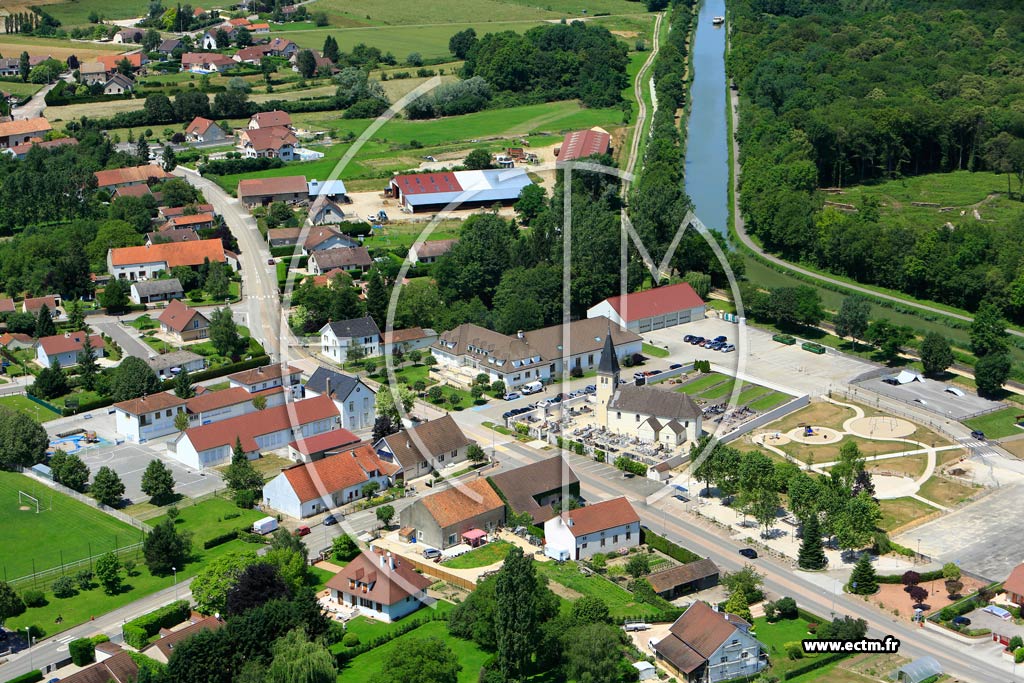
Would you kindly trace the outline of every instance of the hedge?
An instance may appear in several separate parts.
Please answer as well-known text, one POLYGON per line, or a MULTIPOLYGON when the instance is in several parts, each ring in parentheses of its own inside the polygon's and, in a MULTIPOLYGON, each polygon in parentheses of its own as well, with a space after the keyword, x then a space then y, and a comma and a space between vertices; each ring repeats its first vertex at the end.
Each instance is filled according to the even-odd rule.
POLYGON ((403 619, 396 628, 379 637, 361 643, 354 647, 342 649, 343 645, 334 645, 331 649, 340 670, 346 663, 357 656, 379 647, 402 635, 433 621, 447 621, 449 613, 441 613, 434 610, 428 615, 415 619, 403 619))
POLYGON ((90 639, 84 638, 79 638, 68 643, 69 653, 73 663, 77 666, 83 667, 95 661, 95 645, 90 639))
POLYGON ((784 672, 781 680, 786 681, 804 674, 818 669, 849 656, 849 653, 833 653, 820 657, 816 658, 801 666, 799 666, 784 672))
POLYGON ((198 169, 201 174, 226 175, 255 172, 283 167, 285 163, 279 158, 247 158, 216 160, 200 165, 198 169))
MULTIPOLYGON (((920 573, 920 583, 924 583, 943 579, 943 574, 941 570, 934 570, 920 573)), ((881 584, 898 584, 902 583, 903 574, 895 575, 880 575, 876 576, 877 582, 881 584)))
POLYGON ((641 527, 641 543, 644 543, 653 548, 676 560, 685 564, 698 561, 702 559, 700 556, 680 546, 653 532, 646 527, 641 527))
POLYGON ((33 670, 19 676, 9 679, 8 683, 35 683, 44 679, 41 670, 37 670, 33 670))
POLYGON ((207 550, 214 547, 218 546, 233 540, 237 539, 239 533, 237 530, 229 532, 214 537, 207 540, 203 543, 203 548, 207 550))
POLYGON ((186 620, 192 612, 188 600, 179 600, 124 624, 123 631, 124 641, 137 649, 141 649, 147 645, 150 638, 158 633, 161 628, 169 628, 186 620))
MULTIPOLYGON (((242 371, 258 367, 264 366, 270 363, 270 357, 264 354, 245 361, 241 361, 216 368, 212 368, 188 374, 193 383, 216 378, 242 371)), ((170 390, 174 388, 176 379, 173 378, 163 381, 161 386, 163 390, 170 390)))

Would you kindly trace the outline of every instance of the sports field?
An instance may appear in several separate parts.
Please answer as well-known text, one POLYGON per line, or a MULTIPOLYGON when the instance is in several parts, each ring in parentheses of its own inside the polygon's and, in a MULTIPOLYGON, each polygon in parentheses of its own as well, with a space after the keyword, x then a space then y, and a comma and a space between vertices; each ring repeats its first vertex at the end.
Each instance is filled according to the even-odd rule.
POLYGON ((14 409, 26 414, 36 421, 41 423, 61 416, 59 414, 30 400, 26 397, 21 395, 12 395, 0 397, 0 406, 14 409))
POLYGON ((141 541, 141 531, 83 503, 56 492, 22 474, 0 471, 0 527, 4 532, 3 551, 0 555, 0 569, 3 579, 14 579, 37 571, 60 566, 62 561, 67 562, 86 558, 91 550, 94 555, 141 541), (32 503, 25 502, 32 510, 19 510, 19 489, 39 498, 42 510, 37 514, 32 503))

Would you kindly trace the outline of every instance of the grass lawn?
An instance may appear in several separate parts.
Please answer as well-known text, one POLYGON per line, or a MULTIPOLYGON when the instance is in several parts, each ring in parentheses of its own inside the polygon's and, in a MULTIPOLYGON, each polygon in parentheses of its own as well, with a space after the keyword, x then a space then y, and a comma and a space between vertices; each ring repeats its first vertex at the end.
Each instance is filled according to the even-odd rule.
POLYGON ((669 351, 665 349, 645 343, 642 343, 642 354, 655 358, 664 358, 669 356, 669 351))
POLYGON ((738 403, 742 405, 743 404, 748 403, 757 398, 762 397, 771 391, 770 389, 757 385, 750 385, 748 384, 740 393, 738 397, 738 403))
POLYGON ((1021 433, 1021 429, 1017 424, 1016 417, 1024 412, 1018 407, 1009 407, 994 412, 964 421, 963 424, 973 430, 979 430, 985 433, 986 437, 992 439, 997 439, 1021 433))
POLYGON ((32 419, 41 423, 60 417, 59 414, 45 407, 33 402, 23 395, 0 396, 0 405, 17 410, 27 415, 32 419))
MULTIPOLYGON (((195 505, 180 508, 180 513, 176 523, 178 527, 193 533, 193 547, 201 549, 204 541, 235 529, 250 526, 252 522, 262 518, 266 515, 253 509, 244 510, 237 507, 233 502, 223 498, 215 497, 203 501, 195 505)), ((165 515, 146 521, 148 525, 155 527, 166 519, 165 515)))
POLYGON ((913 498, 905 497, 888 500, 878 501, 882 516, 878 527, 884 530, 890 532, 916 519, 939 512, 937 509, 913 498))
MULTIPOLYGON (((402 621, 390 623, 368 618, 364 616, 359 616, 348 622, 345 631, 357 634, 362 642, 367 642, 392 632, 402 625, 402 621)), ((408 618, 416 619, 423 615, 428 609, 433 609, 443 614, 451 611, 454 607, 453 603, 442 600, 437 600, 432 608, 424 608, 408 618)), ((331 647, 335 652, 347 649, 339 643, 331 647)))
POLYGON ((61 2, 53 4, 41 3, 45 5, 44 9, 67 26, 85 25, 89 23, 89 15, 92 11, 96 11, 105 19, 121 19, 145 16, 148 5, 147 0, 120 0, 116 3, 105 2, 101 0, 74 0, 70 2, 61 2))
POLYGON ((921 487, 918 493, 923 497, 947 507, 955 506, 971 496, 978 490, 956 481, 937 476, 931 476, 921 487))
MULTIPOLYGON (((411 389, 416 381, 422 380, 428 388, 436 384, 436 382, 428 378, 429 368, 425 365, 410 365, 396 372, 396 379, 411 389)), ((445 405, 452 406, 454 410, 464 410, 477 404, 469 392, 449 386, 441 386, 445 405), (456 397, 457 401, 454 405, 450 402, 450 397, 456 397)), ((386 376, 377 378, 382 381, 386 381, 386 376)), ((382 367, 382 363, 377 367, 382 367)))
POLYGON ((383 671, 387 657, 393 652, 403 647, 403 643, 419 638, 435 637, 441 639, 455 653, 462 668, 457 677, 457 683, 477 683, 480 671, 490 655, 481 650, 475 643, 450 636, 446 624, 440 621, 428 623, 381 646, 354 658, 345 665, 339 678, 347 683, 370 683, 379 679, 383 671))
POLYGON ((23 83, 19 81, 0 80, 0 90, 23 97, 34 95, 39 90, 43 87, 41 84, 23 83))
POLYGON ((811 637, 807 630, 808 621, 801 618, 786 620, 780 620, 773 623, 769 622, 763 616, 754 619, 754 627, 757 637, 767 648, 772 664, 770 671, 772 675, 781 677, 787 671, 807 663, 807 660, 817 655, 806 655, 801 659, 791 660, 786 655, 785 644, 811 637))
MULTIPOLYGON (((294 461, 284 457, 274 455, 264 454, 260 457, 251 461, 254 468, 263 476, 264 480, 268 480, 276 476, 285 468, 294 464, 294 461)), ((231 465, 229 463, 215 468, 222 473, 231 465)))
MULTIPOLYGON (((123 51, 126 46, 110 43, 75 43, 65 40, 28 36, 17 34, 0 34, 0 53, 10 56, 18 56, 22 51, 26 51, 32 56, 42 56, 49 55, 57 59, 65 60, 69 55, 76 55, 80 61, 85 61, 98 55, 106 55, 123 51)), ((5 7, 9 9, 11 4, 5 2, 5 7)), ((79 5, 76 1, 67 6, 79 5)), ((51 7, 47 5, 46 10, 51 11, 51 7)), ((86 2, 96 2, 96 0, 86 0, 86 2)), ((132 14, 126 16, 139 16, 139 14, 132 14)))
MULTIPOLYGON (((372 235, 366 238, 363 243, 368 249, 379 248, 386 248, 409 247, 421 236, 425 229, 425 224, 395 223, 385 225, 379 230, 375 230, 372 235)), ((441 221, 436 224, 430 234, 426 237, 427 241, 457 238, 461 225, 461 221, 441 221)))
POLYGON ((695 395, 709 388, 726 381, 727 377, 718 373, 708 373, 684 384, 675 390, 680 392, 695 395))
POLYGON ((506 541, 494 541, 443 563, 444 566, 454 569, 467 569, 487 566, 504 560, 513 545, 506 541))
POLYGON ((95 554, 139 542, 142 536, 140 531, 94 508, 48 488, 25 475, 0 471, 0 525, 4 530, 4 552, 0 565, 4 573, 4 579, 12 579, 61 565, 61 561, 69 562, 89 557, 90 550, 95 554), (41 512, 19 510, 19 490, 40 498, 41 512), (52 505, 52 510, 43 509, 52 505))
POLYGON ((142 314, 136 318, 125 323, 126 324, 138 330, 158 329, 161 325, 148 314, 142 314))
MULTIPOLYGON (((545 562, 535 565, 539 573, 548 577, 550 581, 561 585, 578 595, 588 595, 601 598, 608 605, 610 613, 613 617, 632 616, 641 616, 660 612, 659 608, 643 603, 634 601, 631 593, 610 580, 598 575, 583 575, 575 562, 567 562, 561 565, 551 562, 545 562)), ((555 592, 564 597, 556 588, 555 592)))
POLYGON ((327 581, 331 579, 336 573, 313 566, 308 569, 316 578, 315 589, 318 591, 323 589, 327 581))
POLYGON ((845 420, 855 416, 851 409, 825 402, 816 402, 789 415, 776 423, 771 424, 771 428, 781 432, 786 432, 797 427, 806 425, 830 427, 836 429, 842 429, 842 425, 845 420))
POLYGON ((69 400, 78 400, 80 404, 86 402, 96 401, 103 397, 98 392, 76 389, 70 393, 50 401, 52 403, 60 407, 64 407, 69 400))

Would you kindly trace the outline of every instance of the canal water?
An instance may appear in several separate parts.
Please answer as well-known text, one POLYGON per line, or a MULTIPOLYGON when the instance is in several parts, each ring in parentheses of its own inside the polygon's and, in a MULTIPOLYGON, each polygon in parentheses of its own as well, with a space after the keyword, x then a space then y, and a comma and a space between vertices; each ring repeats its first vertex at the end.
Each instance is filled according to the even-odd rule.
POLYGON ((696 214, 708 228, 727 234, 729 179, 726 110, 725 42, 725 26, 713 26, 713 17, 726 15, 725 0, 701 0, 692 50, 693 78, 690 91, 690 113, 687 125, 687 141, 685 164, 685 189, 694 205, 696 214))

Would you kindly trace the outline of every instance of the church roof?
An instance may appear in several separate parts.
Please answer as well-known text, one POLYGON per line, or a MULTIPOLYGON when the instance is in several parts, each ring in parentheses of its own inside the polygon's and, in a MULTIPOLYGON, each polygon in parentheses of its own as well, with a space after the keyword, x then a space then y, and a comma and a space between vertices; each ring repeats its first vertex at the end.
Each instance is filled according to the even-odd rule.
POLYGON ((617 375, 619 372, 619 365, 612 338, 610 324, 608 332, 605 336, 604 344, 598 368, 598 372, 602 374, 617 375))

